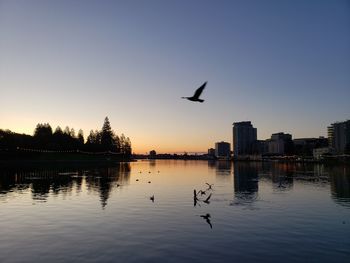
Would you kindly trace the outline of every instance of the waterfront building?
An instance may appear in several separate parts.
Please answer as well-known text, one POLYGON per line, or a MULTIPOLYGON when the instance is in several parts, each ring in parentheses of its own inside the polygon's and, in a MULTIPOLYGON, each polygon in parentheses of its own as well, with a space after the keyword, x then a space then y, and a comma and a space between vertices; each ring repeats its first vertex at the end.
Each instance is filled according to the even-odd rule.
POLYGON ((328 139, 323 137, 318 137, 320 138, 301 138, 293 139, 294 148, 294 152, 296 155, 305 156, 313 156, 313 150, 319 148, 323 148, 328 147, 328 139))
POLYGON ((347 152, 345 151, 350 151, 350 120, 349 120, 342 122, 338 122, 331 124, 328 128, 328 136, 329 146, 334 149, 335 149, 336 152, 341 154, 347 152))
POLYGON ((215 156, 215 149, 213 148, 209 148, 208 151, 208 155, 211 156, 215 156))
POLYGON ((333 152, 332 153, 332 148, 327 147, 323 147, 321 148, 317 148, 313 149, 313 155, 314 159, 320 160, 321 159, 326 155, 328 154, 332 154, 333 152))
POLYGON ((289 154, 292 153, 292 148, 293 144, 292 139, 292 135, 290 134, 286 134, 282 132, 280 132, 271 135, 271 139, 267 141, 268 154, 281 155, 289 154))
POLYGON ((256 142, 257 138, 257 129, 253 127, 253 126, 250 121, 243 121, 241 122, 237 122, 233 123, 233 148, 234 156, 246 155, 250 155, 253 154, 253 144, 256 142))
POLYGON ((231 153, 230 150, 230 143, 222 141, 220 142, 215 143, 215 156, 218 158, 230 158, 231 153))

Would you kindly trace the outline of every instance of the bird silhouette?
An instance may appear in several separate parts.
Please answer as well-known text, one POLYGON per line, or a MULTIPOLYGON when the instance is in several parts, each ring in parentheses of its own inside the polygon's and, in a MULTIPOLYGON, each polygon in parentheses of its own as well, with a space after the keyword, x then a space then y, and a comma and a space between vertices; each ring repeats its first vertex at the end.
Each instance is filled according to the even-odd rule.
POLYGON ((197 203, 199 200, 197 196, 197 193, 195 189, 194 190, 194 194, 193 198, 194 202, 194 208, 197 204, 197 203))
POLYGON ((200 215, 200 217, 201 217, 206 220, 206 221, 210 226, 211 229, 212 227, 212 223, 211 225, 210 217, 211 217, 209 213, 205 214, 207 215, 200 215))
POLYGON ((201 194, 201 196, 206 194, 206 191, 201 190, 197 192, 199 193, 197 194, 201 194))
POLYGON ((154 196, 153 194, 150 198, 151 201, 154 202, 154 196))
POLYGON ((204 84, 197 89, 192 97, 182 97, 183 99, 187 99, 191 101, 197 102, 201 102, 201 103, 205 101, 201 99, 199 99, 199 98, 205 87, 207 83, 206 81, 204 84))
POLYGON ((209 199, 210 199, 212 194, 210 194, 203 202, 207 204, 211 203, 210 202, 209 199))
POLYGON ((215 184, 212 184, 206 183, 208 186, 207 190, 212 190, 212 186, 215 184))

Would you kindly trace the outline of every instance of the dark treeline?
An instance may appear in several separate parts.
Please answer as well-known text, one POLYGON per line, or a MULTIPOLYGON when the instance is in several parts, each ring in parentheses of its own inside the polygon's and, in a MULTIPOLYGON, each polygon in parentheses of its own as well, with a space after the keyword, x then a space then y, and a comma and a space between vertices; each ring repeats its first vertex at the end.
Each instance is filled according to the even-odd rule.
POLYGON ((0 130, 0 149, 13 150, 20 148, 42 150, 60 151, 77 150, 92 152, 100 152, 109 151, 115 153, 120 153, 126 156, 131 156, 131 140, 122 133, 119 137, 112 129, 108 117, 106 117, 101 130, 91 130, 85 143, 83 131, 80 129, 77 134, 73 128, 69 128, 68 126, 63 130, 59 126, 53 131, 49 123, 40 124, 42 123, 37 124, 33 136, 24 134, 15 133, 8 130, 0 130))

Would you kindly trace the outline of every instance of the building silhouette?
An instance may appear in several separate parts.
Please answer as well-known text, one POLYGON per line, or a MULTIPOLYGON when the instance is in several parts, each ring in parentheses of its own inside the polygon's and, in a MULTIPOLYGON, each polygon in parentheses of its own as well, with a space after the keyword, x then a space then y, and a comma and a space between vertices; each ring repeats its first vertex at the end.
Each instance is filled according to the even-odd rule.
POLYGON ((316 149, 328 147, 328 139, 323 137, 318 137, 320 138, 299 138, 293 139, 294 154, 301 156, 313 156, 313 151, 316 149))
POLYGON ((338 122, 331 124, 328 128, 328 138, 329 146, 334 149, 338 153, 345 153, 345 152, 350 150, 350 120, 349 120, 342 122, 338 122))
POLYGON ((208 153, 207 153, 209 157, 214 158, 215 158, 215 149, 213 148, 209 148, 208 151, 208 153))
POLYGON ((224 158, 229 159, 231 154, 230 149, 230 143, 222 141, 220 142, 215 143, 215 156, 220 159, 220 158, 224 158))
POLYGON ((280 132, 271 135, 271 139, 267 140, 268 152, 270 154, 282 155, 286 154, 291 153, 293 141, 292 143, 292 135, 290 134, 286 134, 282 132, 280 132))
POLYGON ((253 153, 253 144, 256 142, 257 138, 257 129, 253 127, 250 121, 244 121, 242 122, 237 122, 233 123, 233 152, 235 157, 237 157, 241 155, 249 155, 253 153))

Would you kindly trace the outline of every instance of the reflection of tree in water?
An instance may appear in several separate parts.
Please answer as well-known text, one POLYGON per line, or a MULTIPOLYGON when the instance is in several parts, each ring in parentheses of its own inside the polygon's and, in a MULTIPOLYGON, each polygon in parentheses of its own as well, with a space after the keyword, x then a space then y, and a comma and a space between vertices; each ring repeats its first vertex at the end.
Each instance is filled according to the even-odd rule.
POLYGON ((214 160, 208 160, 208 168, 211 169, 215 169, 216 167, 216 161, 214 160))
MULTIPOLYGON (((0 178, 0 191, 4 194, 11 192, 18 192, 24 189, 30 189, 32 193, 32 199, 40 201, 46 201, 49 195, 50 191, 54 194, 71 192, 74 184, 77 185, 81 185, 81 179, 71 177, 72 172, 71 168, 67 174, 67 169, 48 169, 42 168, 40 169, 21 169, 17 170, 11 169, 1 173, 0 178)), ((78 173, 75 170, 74 174, 78 173)))
POLYGON ((151 160, 150 158, 149 163, 150 168, 154 168, 156 165, 156 160, 152 159, 151 160))
POLYGON ((331 194, 334 201, 339 204, 348 207, 350 207, 350 167, 348 166, 337 166, 335 167, 331 167, 327 169, 329 173, 330 178, 331 190, 331 194))
POLYGON ((20 192, 29 188, 29 185, 23 183, 24 179, 24 175, 20 173, 14 172, 16 171, 6 170, 1 170, 0 173, 0 195, 5 195, 10 192, 20 192))
POLYGON ((54 195, 66 195, 70 193, 75 189, 75 191, 80 193, 84 178, 88 189, 99 192, 101 200, 102 206, 105 207, 111 191, 115 185, 129 182, 130 170, 130 165, 127 163, 121 163, 113 167, 88 170, 69 168, 23 169, 9 169, 0 171, 0 194, 5 196, 12 192, 19 193, 25 190, 31 190, 33 200, 42 201, 46 201, 51 192, 54 195))
POLYGON ((130 174, 130 163, 122 163, 114 167, 101 168, 90 171, 86 175, 86 181, 89 191, 93 190, 99 192, 101 204, 103 208, 107 205, 107 201, 113 188, 120 184, 124 184, 129 182, 130 174))
POLYGON ((234 191, 235 201, 239 204, 250 203, 254 202, 257 198, 258 194, 258 168, 255 164, 249 163, 234 163, 234 191))

